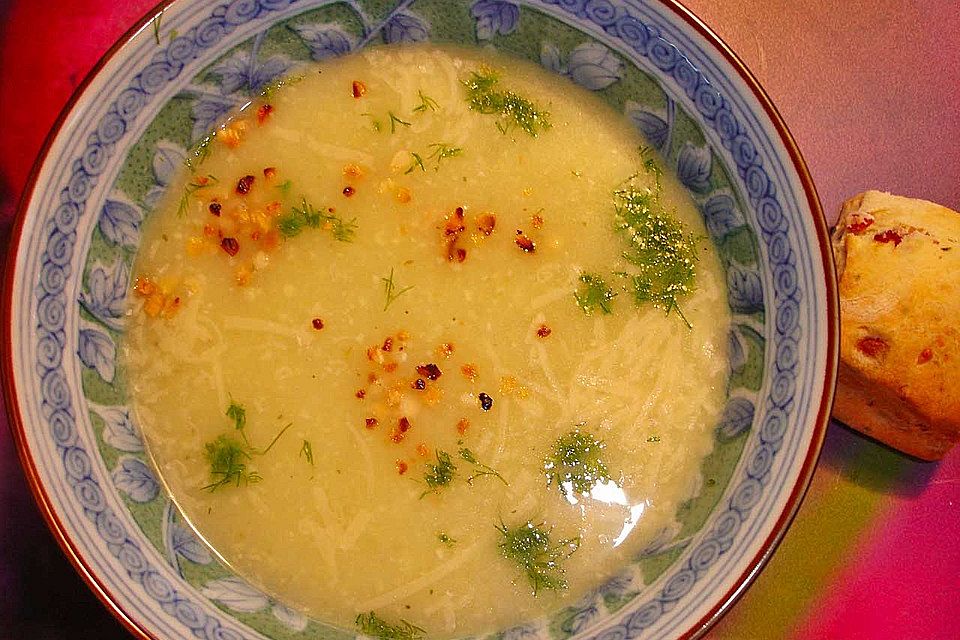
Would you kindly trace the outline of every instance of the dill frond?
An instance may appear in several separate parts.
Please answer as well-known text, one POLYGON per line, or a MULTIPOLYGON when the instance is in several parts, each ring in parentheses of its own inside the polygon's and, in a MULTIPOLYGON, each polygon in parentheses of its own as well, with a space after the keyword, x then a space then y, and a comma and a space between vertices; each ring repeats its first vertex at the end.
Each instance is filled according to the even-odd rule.
POLYGON ((536 137, 543 131, 550 128, 549 114, 536 106, 529 100, 511 91, 498 90, 499 75, 487 67, 471 73, 470 77, 462 81, 467 91, 467 100, 469 108, 479 113, 498 116, 496 123, 501 132, 506 133, 511 126, 516 126, 532 137, 536 137))
POLYGON ((363 635, 380 640, 418 640, 424 637, 425 630, 401 619, 399 623, 392 624, 379 617, 375 612, 371 611, 365 614, 359 614, 355 620, 356 626, 363 635))
POLYGON ((501 521, 500 525, 494 525, 503 536, 498 545, 502 556, 518 565, 525 575, 535 596, 542 590, 561 590, 567 587, 562 562, 568 558, 580 547, 580 537, 561 540, 554 544, 551 540, 550 533, 541 525, 535 525, 530 521, 512 528, 508 527, 501 521))
POLYGON ((545 472, 548 486, 555 484, 565 496, 588 494, 596 484, 609 482, 610 478, 608 467, 600 457, 605 447, 604 443, 588 433, 576 429, 558 438, 550 455, 544 461, 543 468, 545 472))
POLYGON ((577 304, 586 315, 592 315, 596 310, 600 310, 603 314, 610 314, 612 310, 611 302, 618 295, 606 283, 602 277, 596 274, 583 273, 579 277, 580 285, 574 294, 577 304))

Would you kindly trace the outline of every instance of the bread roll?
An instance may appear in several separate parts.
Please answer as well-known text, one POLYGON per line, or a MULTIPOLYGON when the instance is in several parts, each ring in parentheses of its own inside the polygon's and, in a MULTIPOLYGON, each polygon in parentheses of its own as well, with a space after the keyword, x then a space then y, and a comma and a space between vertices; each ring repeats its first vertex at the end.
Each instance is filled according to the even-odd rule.
POLYGON ((937 204, 870 190, 845 203, 832 239, 838 269, 841 318, 840 370, 833 416, 850 426, 897 449, 925 460, 939 460, 960 437, 960 214, 937 204))

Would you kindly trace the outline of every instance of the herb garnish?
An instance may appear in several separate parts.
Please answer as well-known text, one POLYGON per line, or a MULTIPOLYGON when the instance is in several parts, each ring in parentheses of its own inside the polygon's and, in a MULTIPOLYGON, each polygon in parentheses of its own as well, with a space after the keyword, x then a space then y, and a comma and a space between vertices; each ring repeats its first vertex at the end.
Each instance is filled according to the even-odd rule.
POLYGON ((467 478, 467 482, 472 485, 474 479, 478 477, 489 475, 495 476, 505 485, 509 486, 509 483, 494 469, 478 461, 474 453, 469 448, 460 448, 458 452, 461 458, 473 465, 479 470, 467 478))
POLYGON ((541 131, 550 128, 549 114, 539 109, 529 100, 511 91, 501 91, 496 88, 499 81, 499 74, 488 68, 481 68, 480 70, 472 72, 470 77, 462 82, 466 88, 469 108, 482 114, 498 115, 497 126, 505 134, 514 124, 531 136, 537 137, 541 131))
POLYGON ((406 121, 402 120, 391 111, 388 113, 390 120, 391 133, 395 133, 397 124, 409 127, 413 123, 406 121))
POLYGON ((361 633, 369 637, 381 640, 418 640, 424 636, 425 630, 401 619, 399 624, 391 624, 382 619, 374 611, 364 614, 359 614, 354 621, 361 633))
POLYGON ((379 133, 382 129, 382 124, 373 114, 368 112, 363 112, 365 113, 360 114, 365 117, 370 117, 372 125, 375 131, 379 133))
MULTIPOLYGON (((684 224, 668 212, 661 201, 662 187, 660 180, 662 172, 648 149, 642 148, 643 172, 654 177, 654 185, 641 184, 640 173, 630 176, 613 194, 615 213, 615 231, 623 241, 625 246, 621 256, 631 267, 627 270, 612 273, 622 281, 622 290, 630 292, 637 308, 648 303, 669 313, 675 311, 689 328, 690 325, 679 307, 679 298, 693 290, 696 273, 697 239, 685 229, 684 224)), ((612 313, 611 301, 616 294, 597 274, 581 274, 580 279, 581 284, 574 295, 580 308, 588 315, 598 308, 605 313, 612 313)))
POLYGON ((541 589, 555 590, 566 589, 567 583, 563 576, 564 570, 561 563, 568 558, 580 547, 580 537, 561 540, 555 544, 551 542, 549 532, 540 525, 535 525, 530 521, 509 529, 502 521, 496 528, 504 536, 498 545, 503 556, 517 564, 524 572, 536 596, 541 589))
MULTIPOLYGON (((636 306, 649 303, 670 313, 675 310, 686 323, 678 304, 678 298, 692 291, 695 277, 695 264, 697 260, 697 241, 691 233, 686 232, 681 222, 667 213, 660 201, 661 187, 658 178, 654 187, 636 185, 636 176, 631 177, 623 186, 615 191, 616 209, 616 229, 628 246, 622 255, 636 270, 630 278, 636 306)), ((660 170, 655 164, 649 164, 649 158, 645 164, 647 172, 660 170)))
POLYGON ((421 101, 419 105, 413 109, 413 112, 418 113, 425 113, 428 109, 432 111, 437 111, 439 107, 438 103, 433 99, 425 95, 422 90, 418 90, 418 95, 421 101))
POLYGON ((182 217, 186 214, 189 204, 189 200, 196 192, 213 186, 218 183, 218 179, 211 174, 206 176, 198 177, 186 185, 182 194, 177 213, 178 217, 182 217))
POLYGON ((463 153, 463 148, 455 147, 445 143, 436 143, 429 146, 433 150, 428 157, 428 159, 436 159, 436 169, 439 170, 439 167, 442 160, 448 158, 457 157, 463 153))
POLYGON ((255 471, 248 471, 247 462, 252 458, 250 445, 231 436, 222 434, 213 441, 205 444, 205 457, 210 466, 210 477, 214 481, 203 488, 212 492, 224 485, 235 484, 238 488, 242 484, 252 484, 258 482, 263 478, 255 471))
POLYGON ((225 415, 233 421, 235 429, 243 432, 245 437, 245 433, 243 431, 246 425, 246 411, 244 406, 232 400, 226 411, 225 415))
MULTIPOLYGON (((421 498, 431 493, 439 493, 440 489, 450 485, 455 478, 458 467, 454 463, 450 453, 437 449, 436 454, 437 463, 427 463, 424 479, 429 489, 421 494, 421 498)), ((459 457, 474 467, 474 472, 466 478, 466 482, 472 486, 475 479, 484 476, 493 476, 500 480, 504 485, 508 485, 507 481, 493 468, 480 462, 469 448, 459 448, 458 453, 459 457)))
POLYGON ((302 442, 302 446, 300 450, 299 455, 306 458, 307 462, 312 466, 314 463, 313 453, 311 444, 308 440, 304 439, 302 442))
POLYGON ((590 315, 598 309, 604 314, 608 314, 612 312, 611 302, 617 295, 605 282, 602 277, 596 274, 582 273, 579 277, 580 285, 574 295, 578 305, 586 315, 590 315))
POLYGON ((447 534, 446 532, 440 531, 437 535, 438 540, 442 543, 447 546, 453 546, 458 541, 447 534))
MULTIPOLYGON (((447 143, 435 143, 428 146, 432 151, 426 156, 426 160, 431 160, 435 161, 434 171, 439 171, 442 160, 462 155, 463 149, 459 147, 454 147, 447 143)), ((409 174, 419 167, 420 171, 426 171, 424 157, 420 154, 411 151, 412 160, 411 164, 404 173, 409 174)))
POLYGON ((424 479, 429 489, 421 495, 421 498, 429 493, 437 493, 439 489, 450 484, 454 478, 457 468, 454 464, 449 454, 437 449, 436 454, 437 464, 427 463, 424 479))
POLYGON ((351 242, 355 233, 357 226, 354 219, 348 222, 328 211, 317 210, 302 197, 300 208, 292 207, 290 212, 286 214, 277 221, 277 229, 286 237, 293 237, 298 235, 302 232, 304 227, 318 228, 330 231, 336 240, 344 242, 351 242))
POLYGON ((166 6, 160 10, 160 12, 154 18, 152 22, 154 38, 157 45, 161 45, 161 39, 160 37, 162 20, 166 10, 166 6))
POLYGON ((405 172, 405 174, 410 174, 418 167, 425 172, 426 170, 423 160, 420 154, 411 151, 411 155, 413 159, 410 165, 405 172))
POLYGON ((600 457, 605 445, 591 434, 575 429, 557 440, 551 455, 545 459, 543 468, 545 472, 548 486, 555 484, 568 499, 573 495, 587 495, 597 483, 604 483, 610 480, 609 470, 600 457))
POLYGON ((212 492, 225 485, 234 484, 238 486, 259 482, 263 478, 255 471, 248 469, 248 463, 253 457, 266 455, 273 447, 279 439, 293 424, 288 424, 280 430, 265 449, 259 451, 250 444, 245 431, 246 421, 246 412, 244 406, 232 400, 224 414, 233 422, 234 430, 240 432, 241 440, 230 434, 221 434, 213 441, 206 443, 204 455, 210 466, 210 475, 212 482, 202 488, 212 492))
POLYGON ((385 302, 383 310, 386 311, 393 302, 403 294, 413 288, 413 284, 398 290, 396 283, 394 281, 394 269, 391 268, 389 276, 380 278, 384 284, 385 302))

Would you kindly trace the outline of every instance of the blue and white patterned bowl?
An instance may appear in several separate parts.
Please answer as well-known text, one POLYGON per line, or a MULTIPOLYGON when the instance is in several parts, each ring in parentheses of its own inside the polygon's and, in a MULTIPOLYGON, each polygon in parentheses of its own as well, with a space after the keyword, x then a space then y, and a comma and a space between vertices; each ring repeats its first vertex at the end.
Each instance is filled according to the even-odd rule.
POLYGON ((672 0, 219 0, 177 0, 130 32, 79 90, 43 153, 20 214, 4 295, 4 388, 27 475, 49 524, 92 588, 137 636, 148 638, 349 638, 353 633, 305 618, 232 575, 193 535, 160 489, 128 407, 124 371, 115 363, 132 260, 139 244, 141 224, 153 208, 185 151, 226 113, 301 61, 340 55, 373 44, 428 40, 487 45, 534 60, 590 89, 628 116, 676 170, 697 203, 725 267, 732 314, 729 396, 712 455, 704 462, 705 490, 677 513, 682 528, 666 533, 631 566, 576 604, 544 620, 494 634, 494 638, 671 638, 698 635, 729 607, 769 556, 795 513, 815 465, 829 412, 836 369, 838 324, 834 275, 822 212, 798 151, 771 103, 743 66, 706 27, 672 0))

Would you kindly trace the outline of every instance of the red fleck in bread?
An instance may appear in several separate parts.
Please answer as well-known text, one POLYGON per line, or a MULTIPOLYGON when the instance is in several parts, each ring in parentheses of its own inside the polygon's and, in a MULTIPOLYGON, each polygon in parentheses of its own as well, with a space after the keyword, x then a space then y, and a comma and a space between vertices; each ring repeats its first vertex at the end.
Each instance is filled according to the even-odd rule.
POLYGON ((940 460, 960 437, 960 213, 930 202, 870 190, 844 203, 832 242, 838 270, 841 317, 840 370, 833 416, 848 425, 899 450, 925 460, 940 460))

